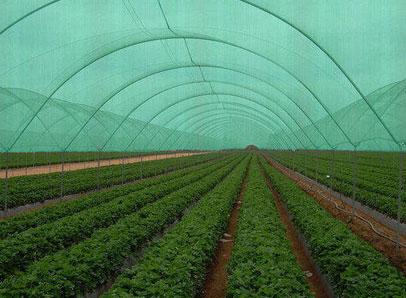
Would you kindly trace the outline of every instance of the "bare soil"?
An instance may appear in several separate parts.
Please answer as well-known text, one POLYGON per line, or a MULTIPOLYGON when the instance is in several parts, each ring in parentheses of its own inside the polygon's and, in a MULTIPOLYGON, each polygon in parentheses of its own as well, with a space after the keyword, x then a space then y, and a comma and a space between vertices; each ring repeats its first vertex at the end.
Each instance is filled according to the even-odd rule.
POLYGON ((208 269, 208 271, 202 292, 201 297, 209 298, 226 297, 228 278, 227 266, 231 256, 237 227, 239 214, 247 182, 247 177, 245 177, 237 200, 234 205, 231 213, 226 231, 223 236, 219 241, 216 250, 215 255, 208 269))
POLYGON ((402 245, 398 246, 393 240, 397 239, 398 235, 397 231, 381 222, 377 220, 369 214, 359 209, 354 210, 352 217, 351 214, 353 210, 353 206, 344 202, 340 198, 335 196, 329 191, 303 179, 295 172, 274 161, 267 156, 265 156, 270 164, 292 180, 300 187, 311 196, 325 209, 336 218, 347 224, 348 227, 357 235, 372 245, 376 249, 382 253, 400 270, 406 275, 406 238, 403 234, 399 236, 399 241, 402 245))
MULTIPOLYGON (((193 153, 187 152, 183 152, 181 153, 175 153, 156 155, 149 155, 136 157, 132 157, 121 159, 116 159, 100 160, 100 165, 101 167, 114 165, 118 165, 122 163, 127 164, 142 162, 143 161, 158 160, 177 157, 181 157, 202 154, 206 153, 204 152, 193 153)), ((8 178, 20 176, 24 176, 44 174, 58 172, 62 172, 62 164, 51 164, 47 165, 24 168, 18 168, 8 169, 7 174, 8 178)), ((99 166, 98 161, 94 159, 94 161, 79 162, 67 163, 63 164, 63 171, 71 171, 84 169, 91 168, 95 168, 99 166)), ((0 172, 0 179, 6 178, 6 170, 2 169, 0 172)))
POLYGON ((333 297, 331 291, 316 266, 307 248, 301 239, 300 240, 299 234, 296 229, 287 210, 282 201, 278 192, 274 188, 270 180, 266 178, 269 189, 272 191, 274 200, 279 213, 280 218, 286 229, 286 235, 291 244, 292 250, 297 260, 297 261, 305 275, 310 287, 311 293, 312 291, 316 298, 333 297))

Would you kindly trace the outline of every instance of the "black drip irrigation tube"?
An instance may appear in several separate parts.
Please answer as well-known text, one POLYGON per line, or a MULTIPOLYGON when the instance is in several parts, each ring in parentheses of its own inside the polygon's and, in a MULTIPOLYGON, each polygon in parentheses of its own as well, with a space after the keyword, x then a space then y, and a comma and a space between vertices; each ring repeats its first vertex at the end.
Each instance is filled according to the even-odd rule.
MULTIPOLYGON (((366 219, 354 212, 354 216, 367 223, 371 228, 373 232, 382 237, 402 247, 406 247, 406 244, 400 243, 400 235, 406 235, 406 224, 397 221, 383 214, 376 210, 364 205, 357 201, 345 196, 342 194, 333 190, 326 186, 298 172, 289 169, 277 161, 273 160, 276 163, 281 167, 293 172, 300 178, 305 181, 309 184, 312 190, 314 190, 311 186, 315 186, 331 194, 335 197, 349 205, 354 207, 354 210, 359 210, 369 215, 375 220, 380 223, 390 228, 395 231, 398 231, 399 235, 398 239, 392 239, 376 229, 374 225, 366 219)), ((351 214, 351 212, 346 211, 341 207, 336 204, 333 205, 339 210, 351 214)), ((330 199, 318 192, 325 200, 330 201, 330 199)))

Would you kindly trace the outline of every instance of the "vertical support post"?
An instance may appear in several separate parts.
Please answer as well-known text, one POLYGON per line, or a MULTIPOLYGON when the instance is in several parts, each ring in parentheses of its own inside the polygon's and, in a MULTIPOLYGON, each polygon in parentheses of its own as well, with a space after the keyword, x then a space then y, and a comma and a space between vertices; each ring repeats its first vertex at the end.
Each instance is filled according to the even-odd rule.
POLYGON ((330 201, 333 194, 333 180, 335 176, 335 154, 334 150, 332 150, 332 154, 330 166, 331 166, 330 173, 330 201))
POLYGON ((306 150, 303 150, 303 173, 306 177, 307 170, 306 169, 306 150))
MULTIPOLYGON (((155 151, 155 161, 159 160, 158 159, 158 151, 155 151)), ((155 164, 154 170, 154 174, 156 177, 157 173, 157 168, 155 164)))
POLYGON ((121 157, 120 172, 121 170, 121 183, 123 186, 124 182, 124 152, 121 157))
POLYGON ((319 180, 318 177, 319 179, 319 165, 321 163, 317 161, 318 158, 317 153, 317 149, 315 152, 315 158, 316 166, 315 171, 316 169, 315 178, 316 182, 320 181, 319 180))
POLYGON ((141 154, 140 169, 140 178, 143 179, 143 154, 141 154))
POLYGON ((25 175, 28 175, 28 152, 26 152, 25 155, 25 175))
POLYGON ((396 249, 399 253, 400 247, 400 243, 401 223, 401 217, 402 199, 402 195, 404 190, 403 179, 403 166, 404 160, 403 155, 404 157, 402 145, 399 154, 399 190, 397 203, 398 207, 397 214, 398 227, 396 235, 396 249))
POLYGON ((62 151, 61 154, 61 165, 60 180, 61 178, 60 185, 60 196, 62 199, 64 192, 64 161, 65 163, 64 158, 65 158, 64 154, 64 151, 62 151))
POLYGON ((51 164, 49 156, 50 154, 51 153, 47 152, 47 158, 48 168, 48 172, 51 173, 51 164))
POLYGON ((100 150, 98 150, 97 166, 97 190, 100 190, 100 150))
POLYGON ((33 167, 35 167, 36 157, 35 152, 33 152, 33 158, 32 163, 33 161, 33 167))
POLYGON ((9 184, 8 177, 9 173, 8 172, 9 168, 8 155, 9 155, 8 150, 5 154, 5 163, 6 167, 4 183, 4 210, 7 211, 8 207, 8 186, 9 188, 8 182, 9 184))
MULTIPOLYGON (((357 156, 356 147, 354 147, 354 150, 352 154, 352 197, 351 216, 349 222, 351 222, 355 213, 355 208, 356 190, 356 186, 357 168, 358 165, 357 160, 357 156)), ((351 155, 351 151, 349 151, 350 156, 351 155)))

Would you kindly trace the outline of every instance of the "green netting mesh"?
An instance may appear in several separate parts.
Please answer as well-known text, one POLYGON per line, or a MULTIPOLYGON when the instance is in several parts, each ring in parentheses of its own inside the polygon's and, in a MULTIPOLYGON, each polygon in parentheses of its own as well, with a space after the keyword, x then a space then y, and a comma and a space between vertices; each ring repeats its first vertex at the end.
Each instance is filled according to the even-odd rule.
POLYGON ((267 1, 207 0, 201 1, 139 0, 1 0, 0 5, 0 151, 120 151, 186 149, 212 149, 241 147, 251 144, 267 148, 282 148, 382 150, 400 150, 406 140, 406 112, 406 4, 405 0, 381 1, 267 1))

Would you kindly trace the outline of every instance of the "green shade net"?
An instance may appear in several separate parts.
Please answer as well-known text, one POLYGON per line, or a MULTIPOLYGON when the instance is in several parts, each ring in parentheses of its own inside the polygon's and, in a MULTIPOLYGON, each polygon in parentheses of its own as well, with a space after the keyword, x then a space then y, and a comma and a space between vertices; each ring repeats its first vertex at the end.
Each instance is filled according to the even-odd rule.
POLYGON ((0 152, 37 151, 121 151, 187 149, 217 149, 240 148, 252 143, 262 148, 289 149, 379 150, 392 151, 404 150, 406 139, 406 1, 270 1, 204 0, 200 1, 148 0, 67 0, 45 1, 1 0, 0 7, 0 152))

